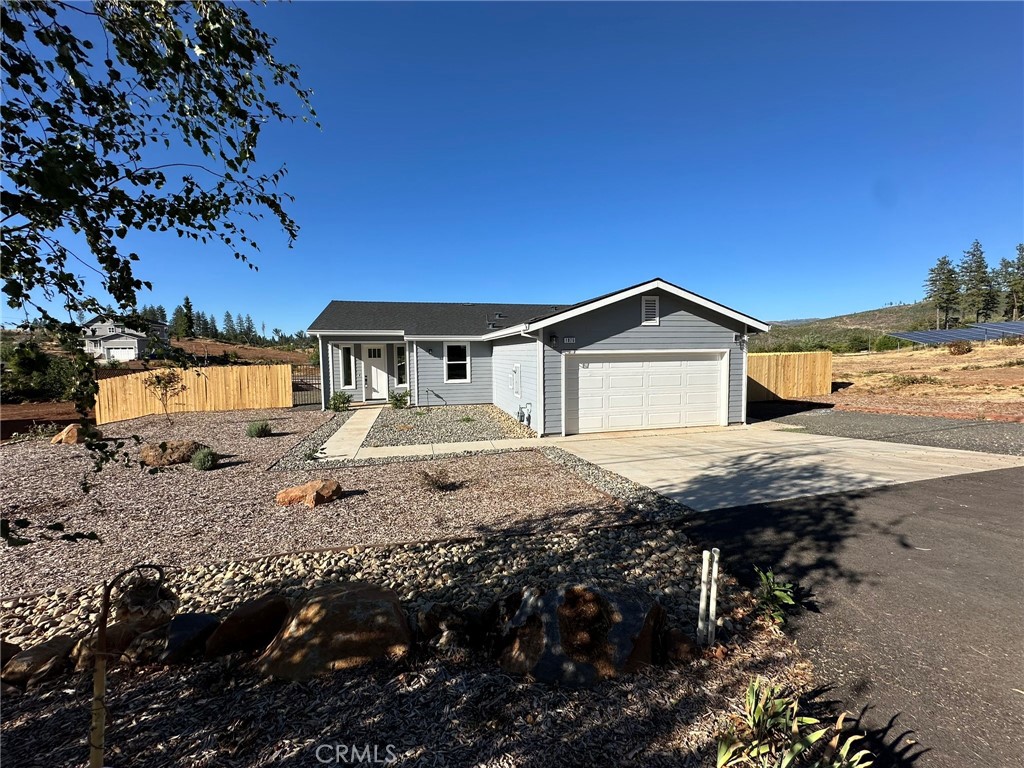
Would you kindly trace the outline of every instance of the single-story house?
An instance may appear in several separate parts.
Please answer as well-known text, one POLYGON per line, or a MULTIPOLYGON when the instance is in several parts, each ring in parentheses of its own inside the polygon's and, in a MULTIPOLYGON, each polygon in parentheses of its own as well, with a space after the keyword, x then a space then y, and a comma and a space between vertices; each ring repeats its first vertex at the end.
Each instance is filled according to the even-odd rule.
POLYGON ((347 391, 355 402, 385 401, 391 390, 408 389, 412 406, 491 403, 545 435, 744 423, 746 419, 747 334, 770 330, 768 324, 658 278, 573 305, 332 301, 308 328, 319 344, 324 408, 334 392, 347 391))
POLYGON ((83 324, 84 349, 96 359, 108 361, 127 361, 144 358, 153 345, 167 346, 169 337, 167 324, 157 321, 150 321, 149 335, 129 327, 121 320, 103 319, 97 316, 92 318, 83 324))

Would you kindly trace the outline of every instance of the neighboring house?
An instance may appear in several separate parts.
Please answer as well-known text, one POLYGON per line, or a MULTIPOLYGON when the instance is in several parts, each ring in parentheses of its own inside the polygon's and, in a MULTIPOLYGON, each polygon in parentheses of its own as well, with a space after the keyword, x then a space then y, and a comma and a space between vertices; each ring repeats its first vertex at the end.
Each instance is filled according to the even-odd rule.
POLYGON ((569 306, 501 304, 332 301, 308 329, 319 341, 325 408, 333 392, 346 391, 357 402, 386 400, 390 390, 408 389, 413 406, 492 403, 545 435, 744 423, 746 419, 746 335, 770 329, 767 324, 657 278, 635 286, 569 306))
POLYGON ((155 344, 166 347, 169 338, 167 324, 157 321, 151 321, 149 334, 127 327, 122 320, 105 320, 95 317, 83 324, 83 335, 85 342, 85 350, 95 358, 107 361, 128 361, 145 357, 155 344))

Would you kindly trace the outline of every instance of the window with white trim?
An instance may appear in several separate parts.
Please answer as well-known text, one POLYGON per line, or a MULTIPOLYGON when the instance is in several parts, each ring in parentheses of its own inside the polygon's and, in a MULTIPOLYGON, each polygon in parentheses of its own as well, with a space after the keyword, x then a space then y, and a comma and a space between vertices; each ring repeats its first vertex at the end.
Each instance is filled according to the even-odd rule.
POLYGON ((454 343, 444 342, 444 383, 469 383, 471 379, 469 348, 469 343, 454 343))
POLYGON ((395 350, 396 356, 396 386, 407 386, 408 382, 407 379, 406 346, 404 344, 396 346, 395 350))
POLYGON ((642 325, 660 325, 659 296, 655 295, 646 295, 642 297, 642 325))
POLYGON ((340 386, 344 389, 355 389, 355 359, 352 346, 336 346, 338 353, 339 362, 338 362, 340 386))

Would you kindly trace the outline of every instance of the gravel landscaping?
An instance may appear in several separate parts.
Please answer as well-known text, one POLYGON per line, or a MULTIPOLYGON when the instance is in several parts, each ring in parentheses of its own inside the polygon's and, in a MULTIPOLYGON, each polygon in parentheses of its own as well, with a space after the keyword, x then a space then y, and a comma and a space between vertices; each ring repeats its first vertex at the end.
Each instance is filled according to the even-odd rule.
POLYGON ((462 442, 536 437, 536 433, 493 405, 471 405, 467 406, 445 406, 430 408, 383 409, 367 435, 362 445, 366 447, 379 447, 462 442))
POLYGON ((679 508, 659 503, 656 495, 554 449, 472 454, 428 460, 354 463, 340 468, 302 460, 310 469, 266 470, 305 447, 318 428, 334 429, 339 417, 314 411, 281 411, 181 414, 170 427, 161 417, 149 417, 117 425, 118 436, 135 433, 154 441, 190 438, 211 446, 224 457, 220 468, 202 473, 185 464, 151 475, 134 466, 111 465, 95 475, 86 450, 75 446, 53 446, 42 440, 0 446, 0 468, 6 490, 0 509, 4 517, 25 517, 40 523, 62 522, 69 531, 96 531, 103 542, 55 542, 0 550, 0 575, 7 595, 89 586, 125 567, 144 560, 188 566, 324 547, 418 541, 496 533, 568 530, 676 515, 679 508), (336 478, 347 492, 343 499, 315 509, 276 506, 274 496, 280 489, 320 478, 336 478), (244 436, 247 422, 268 419, 275 435, 261 440, 244 436), (423 470, 445 479, 451 490, 431 490, 424 485, 423 470), (85 475, 96 487, 84 495, 78 484, 85 475))
POLYGON ((799 427, 813 434, 862 439, 1001 454, 1024 456, 1024 424, 995 421, 973 421, 922 416, 867 413, 830 409, 812 411, 775 418, 773 422, 799 427))
MULTIPOLYGON (((510 678, 488 661, 455 649, 402 663, 338 673, 303 683, 281 683, 258 676, 251 660, 241 657, 180 667, 110 670, 110 763, 146 766, 266 766, 290 760, 297 764, 315 764, 319 744, 393 744, 401 765, 532 765, 573 764, 584 754, 589 765, 714 765, 715 737, 728 726, 728 716, 753 673, 798 690, 809 683, 809 668, 780 633, 762 629, 731 635, 749 620, 750 598, 726 578, 722 588, 723 638, 733 637, 723 658, 712 657, 676 667, 654 669, 578 691, 553 688, 510 678)), ((272 587, 290 594, 342 580, 365 580, 397 589, 410 610, 433 601, 483 607, 518 583, 552 587, 560 583, 631 584, 659 596, 673 625, 692 632, 698 603, 699 553, 676 526, 660 524, 522 537, 495 536, 470 540, 309 553, 214 566, 197 564, 172 573, 169 584, 182 597, 181 611, 223 611, 272 587)), ((77 765, 84 754, 90 680, 85 674, 45 684, 28 693, 4 698, 4 755, 21 766, 77 765)), ((81 625, 95 614, 99 589, 3 603, 1 631, 12 640, 35 641, 81 625)))

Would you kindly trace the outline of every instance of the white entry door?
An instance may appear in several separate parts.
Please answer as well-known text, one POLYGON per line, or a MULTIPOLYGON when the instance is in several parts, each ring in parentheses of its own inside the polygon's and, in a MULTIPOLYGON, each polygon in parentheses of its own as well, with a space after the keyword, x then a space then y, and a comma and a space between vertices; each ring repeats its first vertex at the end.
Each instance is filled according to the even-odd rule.
POLYGON ((567 432, 578 433, 714 425, 724 423, 724 404, 728 396, 722 387, 727 381, 724 358, 719 354, 662 355, 648 353, 632 355, 574 355, 567 376, 567 432))
POLYGON ((364 380, 367 400, 384 399, 388 396, 388 378, 386 368, 386 360, 383 346, 363 346, 364 380))

